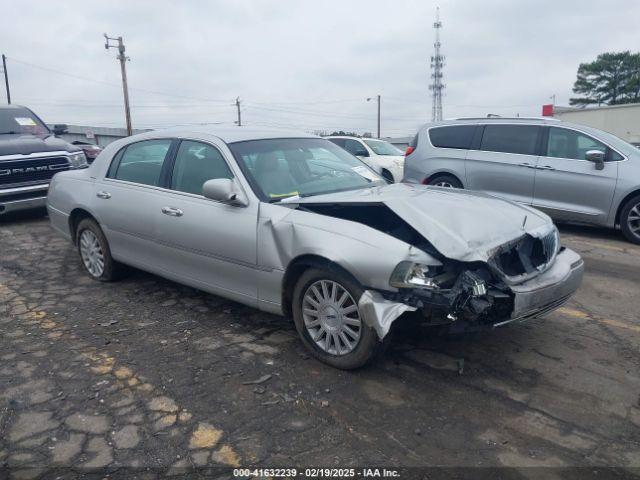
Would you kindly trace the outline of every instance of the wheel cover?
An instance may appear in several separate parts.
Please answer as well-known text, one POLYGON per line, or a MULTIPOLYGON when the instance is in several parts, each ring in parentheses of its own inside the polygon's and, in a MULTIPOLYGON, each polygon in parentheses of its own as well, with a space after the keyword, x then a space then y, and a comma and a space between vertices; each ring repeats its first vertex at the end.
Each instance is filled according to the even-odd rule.
POLYGON ((447 181, 440 180, 440 181, 435 182, 433 185, 435 186, 447 188, 455 188, 454 185, 447 181))
POLYGON ((636 236, 640 238, 640 202, 639 202, 631 208, 627 217, 627 224, 631 232, 636 236))
POLYGON ((362 324, 357 304, 349 292, 339 283, 329 280, 319 280, 308 287, 303 296, 302 310, 305 327, 311 338, 321 350, 332 355, 341 356, 352 352, 357 346, 360 340, 362 331, 362 324))
POLYGON ((100 277, 104 271, 104 255, 97 236, 90 230, 87 229, 82 231, 79 242, 80 248, 80 252, 83 263, 88 272, 94 277, 100 277))

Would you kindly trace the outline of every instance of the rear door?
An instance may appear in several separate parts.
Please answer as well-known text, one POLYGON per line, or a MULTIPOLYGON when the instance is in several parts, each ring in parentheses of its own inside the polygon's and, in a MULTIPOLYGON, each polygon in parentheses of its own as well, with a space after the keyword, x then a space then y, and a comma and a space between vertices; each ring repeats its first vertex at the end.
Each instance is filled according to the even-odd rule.
POLYGON ((479 190, 525 204, 532 205, 534 189, 535 171, 542 131, 541 126, 535 125, 505 124, 486 124, 477 130, 473 145, 466 158, 466 168, 467 188, 473 190, 479 190))
POLYGON ((608 146, 589 135, 573 129, 555 126, 546 128, 543 145, 543 155, 539 159, 537 166, 534 199, 534 206, 544 211, 556 219, 600 224, 605 222, 609 212, 615 189, 618 173, 618 161, 624 159, 608 146), (597 170, 595 163, 585 159, 588 150, 598 150, 605 153, 605 165, 603 170, 597 170))
POLYGON ((128 145, 117 153, 112 162, 105 178, 95 183, 95 194, 93 206, 108 239, 114 258, 139 266, 148 268, 156 264, 158 251, 155 241, 155 227, 156 213, 160 207, 162 197, 161 186, 164 164, 172 145, 172 138, 139 141, 128 145))

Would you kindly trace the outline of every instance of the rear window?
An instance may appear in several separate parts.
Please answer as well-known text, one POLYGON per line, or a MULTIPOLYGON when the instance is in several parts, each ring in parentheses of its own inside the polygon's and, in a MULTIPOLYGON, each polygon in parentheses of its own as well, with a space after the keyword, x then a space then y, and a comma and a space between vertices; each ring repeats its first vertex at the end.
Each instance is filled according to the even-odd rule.
POLYGON ((439 148, 469 149, 473 138, 476 126, 474 125, 462 125, 460 126, 450 126, 433 128, 429 130, 429 135, 432 145, 439 148))
POLYGON ((538 137, 541 127, 529 125, 486 125, 483 133, 480 150, 486 151, 519 154, 536 155, 538 137))

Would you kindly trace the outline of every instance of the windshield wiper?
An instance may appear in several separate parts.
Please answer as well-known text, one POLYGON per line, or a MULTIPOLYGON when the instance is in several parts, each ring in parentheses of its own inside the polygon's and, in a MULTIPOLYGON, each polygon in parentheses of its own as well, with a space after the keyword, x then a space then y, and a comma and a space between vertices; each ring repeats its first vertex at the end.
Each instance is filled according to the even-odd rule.
POLYGON ((13 131, 10 131, 6 132, 0 132, 0 134, 16 134, 19 132, 13 131))

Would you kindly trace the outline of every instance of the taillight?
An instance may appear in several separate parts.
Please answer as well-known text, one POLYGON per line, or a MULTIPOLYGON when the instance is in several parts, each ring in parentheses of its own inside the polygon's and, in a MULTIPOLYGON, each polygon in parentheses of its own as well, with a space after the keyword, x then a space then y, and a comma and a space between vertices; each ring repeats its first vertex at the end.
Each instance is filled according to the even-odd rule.
POLYGON ((410 146, 408 146, 405 152, 405 157, 409 155, 414 152, 415 148, 416 147, 410 146))

